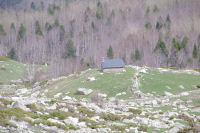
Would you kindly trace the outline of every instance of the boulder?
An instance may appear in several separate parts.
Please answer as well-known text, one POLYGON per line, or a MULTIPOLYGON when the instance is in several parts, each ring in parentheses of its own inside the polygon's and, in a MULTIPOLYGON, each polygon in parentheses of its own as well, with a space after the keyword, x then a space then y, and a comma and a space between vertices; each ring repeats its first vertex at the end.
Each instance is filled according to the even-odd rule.
POLYGON ((188 96, 190 94, 187 92, 183 92, 179 95, 184 96, 188 96))
POLYGON ((54 95, 54 99, 55 98, 61 97, 59 96, 63 94, 61 93, 56 93, 58 94, 54 95))
POLYGON ((98 93, 98 96, 106 98, 104 97, 107 97, 107 94, 98 93))
POLYGON ((24 104, 17 101, 16 101, 12 103, 11 107, 14 108, 19 108, 26 111, 30 111, 31 110, 24 105, 24 104))
POLYGON ((180 90, 181 89, 184 89, 184 86, 183 85, 179 85, 180 90))
POLYGON ((88 77, 87 81, 95 81, 96 80, 95 77, 88 77))
POLYGON ((69 116, 71 117, 69 117, 65 120, 63 121, 67 124, 70 124, 77 125, 79 121, 78 118, 76 118, 69 116))
POLYGON ((65 100, 71 100, 72 98, 68 96, 66 96, 62 99, 65 100))
POLYGON ((64 125, 64 123, 60 122, 61 121, 54 119, 51 118, 47 119, 47 120, 53 123, 55 123, 59 124, 64 125))
POLYGON ((87 95, 93 92, 93 90, 84 88, 78 88, 77 90, 77 94, 82 95, 87 95))
POLYGON ((164 94, 164 96, 173 96, 173 94, 169 92, 165 91, 164 94))

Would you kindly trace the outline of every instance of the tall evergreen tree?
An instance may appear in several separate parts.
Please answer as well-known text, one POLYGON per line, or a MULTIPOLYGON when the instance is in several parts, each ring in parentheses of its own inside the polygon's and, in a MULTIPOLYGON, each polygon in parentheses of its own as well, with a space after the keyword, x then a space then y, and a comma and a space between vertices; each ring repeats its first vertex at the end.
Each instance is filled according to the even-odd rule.
POLYGON ((42 33, 41 27, 39 21, 36 21, 35 26, 35 31, 36 35, 44 36, 43 35, 43 31, 42 33))
POLYGON ((64 58, 75 57, 76 49, 72 40, 70 39, 69 39, 66 45, 66 49, 63 55, 64 58))
POLYGON ((23 39, 24 35, 25 35, 26 29, 22 23, 21 26, 20 26, 17 38, 17 41, 21 41, 19 40, 23 39))
POLYGON ((109 59, 113 59, 114 55, 112 46, 110 45, 108 50, 107 51, 107 56, 109 59))
POLYGON ((194 44, 193 51, 193 58, 197 58, 198 52, 196 44, 194 44))
POLYGON ((8 56, 10 59, 17 60, 18 56, 17 58, 16 52, 14 48, 11 48, 11 49, 8 54, 8 56))

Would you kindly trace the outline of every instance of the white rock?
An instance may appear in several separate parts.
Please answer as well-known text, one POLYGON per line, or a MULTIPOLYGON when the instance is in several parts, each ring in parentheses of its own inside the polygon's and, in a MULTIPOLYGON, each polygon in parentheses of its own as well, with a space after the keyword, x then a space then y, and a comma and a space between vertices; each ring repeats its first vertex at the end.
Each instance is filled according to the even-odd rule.
POLYGON ((54 95, 54 99, 55 98, 61 97, 59 96, 63 94, 61 93, 56 93, 58 94, 54 95))
POLYGON ((55 102, 52 106, 48 107, 45 107, 48 109, 55 110, 57 106, 55 102))
POLYGON ((97 121, 101 118, 99 116, 95 116, 91 118, 91 120, 96 121, 97 121))
POLYGON ((63 125, 65 124, 61 122, 60 121, 55 119, 50 118, 48 119, 47 120, 53 123, 57 123, 63 125))
POLYGON ((60 108, 59 110, 61 111, 68 112, 68 109, 66 108, 60 108))
POLYGON ((82 128, 86 128, 87 127, 85 122, 79 122, 78 125, 78 127, 82 128))
POLYGON ((11 108, 19 108, 26 111, 30 111, 30 109, 26 107, 23 103, 16 101, 17 102, 13 102, 11 106, 13 107, 11 108))
POLYGON ((181 89, 184 89, 184 86, 183 85, 179 85, 180 90, 181 89))
POLYGON ((40 91, 37 91, 30 96, 32 97, 38 97, 40 95, 40 91))
POLYGON ((173 96, 173 94, 169 92, 165 91, 164 94, 166 96, 173 96))
POLYGON ((99 93, 97 94, 101 97, 107 97, 107 94, 99 93))
POLYGON ((84 88, 78 88, 77 90, 77 94, 82 95, 87 95, 93 92, 93 90, 84 88))
POLYGON ((67 124, 70 124, 77 125, 79 120, 77 119, 79 118, 75 118, 70 116, 71 117, 69 117, 65 120, 63 121, 67 124))
POLYGON ((68 96, 66 96, 62 99, 65 100, 71 100, 72 98, 68 96))
POLYGON ((187 92, 183 92, 179 95, 184 96, 188 96, 190 94, 187 92))
POLYGON ((91 81, 95 81, 96 80, 95 77, 88 77, 88 79, 86 80, 91 81))
POLYGON ((122 94, 123 93, 120 93, 116 94, 116 96, 121 96, 122 94))
POLYGON ((155 106, 158 104, 157 101, 158 100, 152 100, 152 105, 155 106))
POLYGON ((126 92, 123 92, 120 94, 125 95, 126 95, 126 92))

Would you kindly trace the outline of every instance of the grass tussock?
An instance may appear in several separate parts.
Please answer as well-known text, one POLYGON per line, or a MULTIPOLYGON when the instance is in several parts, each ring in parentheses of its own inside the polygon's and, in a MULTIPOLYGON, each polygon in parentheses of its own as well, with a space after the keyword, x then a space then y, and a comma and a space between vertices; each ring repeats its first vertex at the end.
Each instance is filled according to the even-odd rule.
POLYGON ((129 108, 128 111, 134 114, 134 115, 138 115, 142 113, 142 111, 138 109, 129 108))

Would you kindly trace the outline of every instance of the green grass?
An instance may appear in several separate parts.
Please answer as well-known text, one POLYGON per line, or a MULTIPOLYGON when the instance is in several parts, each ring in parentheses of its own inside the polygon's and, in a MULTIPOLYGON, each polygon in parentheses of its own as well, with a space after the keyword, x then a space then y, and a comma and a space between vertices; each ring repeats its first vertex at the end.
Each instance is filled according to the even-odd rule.
POLYGON ((172 107, 170 106, 163 106, 161 107, 154 107, 153 110, 161 110, 162 112, 171 111, 172 111, 172 107))
MULTIPOLYGON (((17 80, 22 79, 24 71, 26 67, 24 64, 10 59, 6 57, 0 57, 0 84, 8 84, 12 83, 11 80, 17 80)), ((47 68, 43 65, 35 65, 36 68, 42 68, 43 72, 47 72, 47 68)), ((44 81, 43 81, 42 85, 46 82, 44 81)), ((25 85, 29 85, 27 84, 23 84, 27 87, 29 87, 25 85)))
POLYGON ((145 93, 149 93, 156 92, 157 95, 163 95, 165 90, 166 91, 171 92, 171 93, 176 94, 181 92, 194 90, 195 88, 192 87, 192 85, 198 85, 200 82, 200 75, 196 75, 183 73, 179 74, 178 73, 166 72, 160 72, 156 69, 149 69, 146 74, 143 75, 141 82, 141 88, 140 86, 141 91, 145 93), (184 89, 180 89, 179 86, 182 85, 184 86, 184 89), (167 89, 166 86, 168 86, 172 89, 167 89))
POLYGON ((7 60, 3 59, 5 60, 0 60, 0 68, 4 68, 5 69, 0 69, 0 83, 6 84, 10 84, 8 83, 12 80, 17 80, 22 78, 23 71, 25 67, 23 64, 16 61, 15 61, 8 59, 7 60))
POLYGON ((132 85, 132 81, 131 80, 133 76, 133 72, 134 72, 132 68, 126 68, 126 72, 122 73, 104 73, 102 76, 99 71, 95 69, 96 70, 91 70, 85 74, 84 74, 81 76, 68 78, 62 81, 57 82, 52 85, 48 87, 49 91, 48 96, 51 97, 58 93, 63 93, 70 92, 70 94, 68 95, 78 98, 89 97, 87 96, 83 96, 77 95, 75 94, 77 89, 80 88, 86 88, 95 90, 99 90, 101 93, 105 93, 109 96, 107 97, 113 97, 118 93, 122 92, 126 92, 128 94, 123 97, 127 97, 132 95, 131 94, 128 90, 128 87, 132 85), (96 80, 91 82, 88 82, 87 79, 89 77, 93 77, 91 76, 95 77, 96 80), (57 87, 59 89, 54 89, 57 87))

